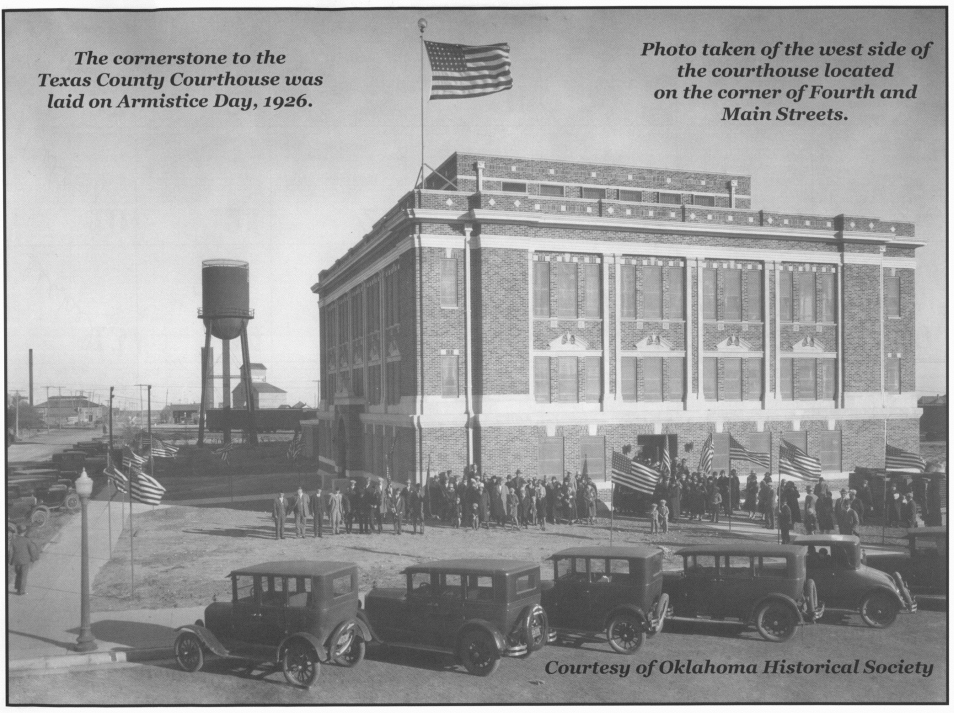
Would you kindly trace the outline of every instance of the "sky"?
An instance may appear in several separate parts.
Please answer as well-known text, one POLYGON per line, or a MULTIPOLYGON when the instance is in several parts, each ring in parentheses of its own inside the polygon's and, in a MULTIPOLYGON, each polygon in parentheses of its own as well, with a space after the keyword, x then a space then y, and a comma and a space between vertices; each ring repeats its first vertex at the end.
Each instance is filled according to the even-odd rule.
MULTIPOLYGON (((425 161, 435 167, 455 151, 752 175, 752 208, 826 215, 846 214, 912 222, 925 246, 917 251, 917 389, 930 394, 946 392, 946 106, 944 13, 941 9, 865 9, 451 10, 72 12, 7 13, 5 17, 6 265, 6 359, 8 392, 28 388, 28 349, 34 350, 34 400, 83 390, 99 401, 115 385, 120 407, 139 408, 140 384, 152 384, 153 407, 200 398, 201 261, 218 258, 245 260, 250 264, 250 359, 266 364, 269 382, 288 391, 288 401, 314 404, 318 366, 318 306, 310 286, 414 185, 421 158, 421 55, 417 19, 426 17, 428 40, 469 44, 510 43, 514 89, 479 99, 428 102, 425 108, 425 161), (740 79, 678 78, 678 67, 753 67, 769 61, 763 56, 702 57, 704 44, 761 47, 795 41, 807 46, 900 44, 905 56, 775 57, 772 66, 893 67, 891 78, 740 79), (828 88, 916 89, 916 98, 748 101, 684 99, 681 90, 693 82, 710 89, 821 86, 828 88), (322 85, 291 89, 170 86, 175 70, 195 77, 222 73, 321 77, 322 85), (155 97, 251 97, 259 108, 150 109, 89 108, 90 98, 155 97), (723 106, 843 111, 846 121, 723 121, 723 106), (114 56, 191 53, 228 55, 227 66, 116 66, 114 56), (163 88, 94 86, 102 73, 115 77, 165 76, 163 88), (697 48, 694 57, 643 54, 646 43, 697 48), (310 107, 265 108, 265 97, 303 94, 310 107), (49 108, 51 96, 84 95, 84 108, 49 108), (91 87, 50 87, 51 78, 90 77, 91 87), (108 56, 106 66, 77 65, 78 51, 108 56), (257 65, 254 56, 263 50, 286 57, 282 65, 257 65), (658 89, 677 89, 677 99, 654 99, 658 89), (231 64, 233 53, 252 55, 249 65, 231 64), (931 41, 925 58, 910 56, 931 41)), ((242 353, 235 342, 230 372, 237 373, 242 353)))

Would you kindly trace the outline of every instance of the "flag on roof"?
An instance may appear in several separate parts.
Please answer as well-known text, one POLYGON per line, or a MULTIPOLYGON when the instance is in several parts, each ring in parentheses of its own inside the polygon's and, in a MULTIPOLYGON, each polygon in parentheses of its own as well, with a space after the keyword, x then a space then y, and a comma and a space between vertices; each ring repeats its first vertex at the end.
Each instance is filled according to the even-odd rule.
POLYGON ((505 43, 482 46, 472 46, 424 41, 432 70, 431 99, 449 99, 478 97, 511 89, 512 83, 510 68, 509 45, 505 43))
POLYGON ((126 493, 128 485, 128 479, 116 466, 112 466, 105 471, 109 480, 119 492, 126 493))
POLYGON ((750 462, 762 468, 767 471, 771 469, 771 455, 767 453, 752 452, 747 449, 733 437, 729 435, 729 452, 730 460, 742 460, 750 462))
POLYGON ((779 450, 779 475, 788 476, 803 480, 818 480, 821 476, 821 465, 819 460, 810 456, 806 452, 782 439, 779 450))
POLYGON ((926 464, 923 458, 916 454, 902 450, 902 449, 886 444, 885 470, 913 470, 919 472, 924 472, 926 468, 926 464))
POLYGON ((153 477, 147 474, 140 472, 132 475, 130 484, 132 498, 144 504, 151 505, 156 505, 160 504, 165 488, 153 477))
POLYGON ((660 478, 660 474, 651 468, 614 451, 612 458, 612 465, 611 478, 613 483, 631 488, 645 494, 652 495, 660 478))
POLYGON ((704 443, 700 453, 699 470, 700 473, 705 474, 710 471, 714 455, 714 451, 712 434, 710 434, 704 443))

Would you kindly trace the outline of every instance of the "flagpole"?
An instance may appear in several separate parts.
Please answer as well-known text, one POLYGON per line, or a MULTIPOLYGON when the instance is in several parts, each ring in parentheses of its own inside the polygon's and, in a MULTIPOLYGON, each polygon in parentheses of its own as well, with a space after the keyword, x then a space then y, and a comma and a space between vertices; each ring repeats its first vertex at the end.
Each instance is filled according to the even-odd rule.
POLYGON ((421 163, 419 176, 421 189, 424 190, 424 142, 425 138, 424 119, 424 51, 425 49, 423 36, 428 22, 422 18, 418 20, 418 25, 420 32, 420 53, 421 75, 421 163))
POLYGON ((613 536, 615 520, 615 508, 614 495, 615 483, 611 482, 611 491, 610 500, 611 518, 610 541, 610 547, 613 543, 613 536))
POLYGON ((132 487, 133 478, 137 477, 134 465, 130 470, 128 486, 130 513, 130 557, 131 579, 131 599, 134 598, 134 542, 133 537, 134 533, 133 518, 132 487))

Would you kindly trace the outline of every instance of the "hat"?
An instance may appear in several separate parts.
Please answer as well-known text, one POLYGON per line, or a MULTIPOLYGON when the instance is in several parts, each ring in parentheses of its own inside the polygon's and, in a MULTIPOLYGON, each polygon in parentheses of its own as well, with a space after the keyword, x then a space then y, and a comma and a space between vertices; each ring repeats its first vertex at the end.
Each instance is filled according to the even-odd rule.
POLYGON ((17 527, 17 531, 19 534, 23 534, 27 532, 27 527, 26 525, 21 523, 17 527))
POLYGON ((840 491, 841 494, 846 494, 848 493, 847 489, 843 488, 840 491))

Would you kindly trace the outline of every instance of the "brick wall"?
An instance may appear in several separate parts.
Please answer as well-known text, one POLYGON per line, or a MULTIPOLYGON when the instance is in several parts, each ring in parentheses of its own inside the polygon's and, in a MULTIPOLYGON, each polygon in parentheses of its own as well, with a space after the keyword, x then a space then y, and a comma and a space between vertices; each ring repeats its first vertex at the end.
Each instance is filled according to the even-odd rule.
POLYGON ((880 302, 879 295, 880 285, 878 265, 863 265, 849 264, 844 266, 844 323, 845 392, 881 391, 880 302))
MULTIPOLYGON (((895 269, 895 276, 900 278, 900 318, 889 318, 886 314, 885 325, 885 354, 901 354, 901 390, 905 392, 915 391, 915 349, 916 345, 915 334, 915 298, 914 294, 915 274, 914 269, 895 269)), ((887 305, 887 295, 888 283, 886 278, 885 285, 885 305, 887 305)), ((891 277, 891 269, 885 269, 885 278, 891 277)))

